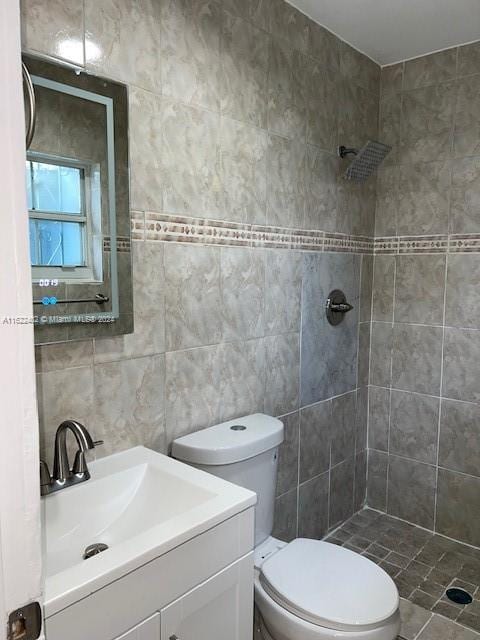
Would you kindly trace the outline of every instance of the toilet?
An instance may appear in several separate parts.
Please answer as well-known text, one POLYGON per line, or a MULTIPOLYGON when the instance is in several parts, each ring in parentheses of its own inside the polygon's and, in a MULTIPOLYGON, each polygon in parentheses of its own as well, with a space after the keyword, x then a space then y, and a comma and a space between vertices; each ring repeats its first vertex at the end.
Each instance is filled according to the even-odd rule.
POLYGON ((283 423, 277 419, 260 413, 222 423, 177 439, 172 446, 172 455, 180 460, 256 492, 258 500, 255 515, 255 604, 260 615, 260 632, 263 640, 330 640, 334 639, 369 640, 394 640, 398 635, 400 624, 398 590, 388 574, 367 558, 345 548, 323 541, 299 538, 287 543, 272 537, 278 455, 278 448, 283 440, 283 423))

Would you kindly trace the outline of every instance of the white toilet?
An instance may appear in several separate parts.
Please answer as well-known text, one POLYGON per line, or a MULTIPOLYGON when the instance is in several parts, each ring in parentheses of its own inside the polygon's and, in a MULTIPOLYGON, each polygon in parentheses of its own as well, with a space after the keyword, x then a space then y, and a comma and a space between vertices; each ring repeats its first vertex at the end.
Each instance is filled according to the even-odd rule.
POLYGON ((175 440, 172 449, 172 455, 178 459, 256 492, 258 498, 255 527, 255 603, 260 614, 261 634, 265 640, 329 640, 333 639, 370 640, 394 640, 398 635, 400 624, 398 591, 392 579, 380 567, 361 555, 330 543, 302 538, 286 543, 271 537, 273 525, 278 449, 283 439, 283 425, 281 421, 263 414, 255 414, 214 426, 175 440))

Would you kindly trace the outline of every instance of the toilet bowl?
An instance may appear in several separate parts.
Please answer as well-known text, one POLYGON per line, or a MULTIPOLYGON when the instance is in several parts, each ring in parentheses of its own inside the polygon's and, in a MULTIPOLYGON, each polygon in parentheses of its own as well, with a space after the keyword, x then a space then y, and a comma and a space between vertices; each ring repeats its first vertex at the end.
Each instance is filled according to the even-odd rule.
POLYGON ((255 584, 255 603, 260 616, 260 630, 263 640, 328 640, 332 639, 371 640, 391 640, 397 637, 400 626, 398 590, 388 574, 369 560, 352 551, 329 543, 307 539, 297 539, 287 545, 271 538, 261 546, 272 548, 276 544, 278 550, 258 555, 256 550, 255 584))
POLYGON ((373 562, 350 550, 323 541, 299 538, 288 543, 272 538, 278 456, 278 447, 283 440, 283 425, 280 420, 261 414, 255 414, 213 426, 177 439, 172 446, 173 457, 258 493, 255 517, 255 603, 260 616, 260 632, 264 640, 396 640, 400 627, 398 590, 389 575, 373 562))

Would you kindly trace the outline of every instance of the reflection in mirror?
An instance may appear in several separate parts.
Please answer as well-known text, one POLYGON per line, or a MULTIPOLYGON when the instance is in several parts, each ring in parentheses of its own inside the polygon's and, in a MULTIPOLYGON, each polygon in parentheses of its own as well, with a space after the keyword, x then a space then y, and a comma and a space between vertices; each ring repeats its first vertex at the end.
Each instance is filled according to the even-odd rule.
POLYGON ((25 179, 29 216, 29 231, 34 311, 36 318, 36 340, 40 343, 128 333, 133 331, 128 186, 128 135, 126 86, 85 74, 66 67, 25 56, 24 61, 30 75, 35 94, 35 132, 26 156, 25 179))

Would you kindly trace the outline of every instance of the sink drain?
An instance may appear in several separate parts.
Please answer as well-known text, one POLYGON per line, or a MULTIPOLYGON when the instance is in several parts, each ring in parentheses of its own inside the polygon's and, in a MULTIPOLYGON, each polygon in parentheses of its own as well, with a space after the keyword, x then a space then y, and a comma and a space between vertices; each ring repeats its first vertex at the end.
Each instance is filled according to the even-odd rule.
POLYGON ((84 552, 83 557, 84 560, 88 559, 94 556, 99 554, 104 551, 108 549, 108 545, 103 543, 97 543, 87 546, 84 552))

